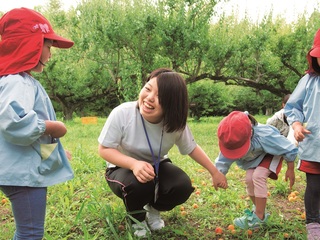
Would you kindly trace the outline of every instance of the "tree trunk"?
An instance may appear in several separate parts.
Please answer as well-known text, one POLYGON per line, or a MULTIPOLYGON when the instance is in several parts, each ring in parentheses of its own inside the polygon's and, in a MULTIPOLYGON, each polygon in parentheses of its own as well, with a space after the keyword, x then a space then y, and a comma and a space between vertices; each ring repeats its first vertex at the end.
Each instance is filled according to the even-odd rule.
POLYGON ((266 108, 266 112, 265 115, 270 116, 273 114, 273 109, 271 108, 266 108))
POLYGON ((74 107, 70 107, 63 105, 63 116, 64 120, 68 121, 69 120, 73 120, 73 117, 74 107))

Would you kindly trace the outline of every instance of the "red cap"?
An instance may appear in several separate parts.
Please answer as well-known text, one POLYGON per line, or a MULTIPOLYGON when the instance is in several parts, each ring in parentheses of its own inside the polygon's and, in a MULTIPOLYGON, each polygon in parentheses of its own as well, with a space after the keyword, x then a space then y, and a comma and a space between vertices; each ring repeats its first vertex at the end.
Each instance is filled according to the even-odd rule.
POLYGON ((54 32, 48 20, 38 12, 27 8, 16 8, 4 14, 0 20, 0 33, 1 37, 0 48, 0 76, 4 75, 13 74, 29 70, 33 68, 38 64, 42 51, 44 39, 49 39, 54 41, 52 46, 60 48, 69 48, 73 46, 74 42, 58 35, 54 32))
POLYGON ((246 113, 239 111, 233 111, 219 123, 218 130, 218 137, 220 150, 223 155, 227 158, 232 159, 238 159, 244 156, 248 151, 250 147, 251 141, 252 129, 252 125, 246 113))

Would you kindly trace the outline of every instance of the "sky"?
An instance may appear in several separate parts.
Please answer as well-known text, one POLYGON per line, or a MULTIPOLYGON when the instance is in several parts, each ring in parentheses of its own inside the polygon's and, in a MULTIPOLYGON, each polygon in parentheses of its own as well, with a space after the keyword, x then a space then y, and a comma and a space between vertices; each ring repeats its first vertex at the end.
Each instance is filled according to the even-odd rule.
MULTIPOLYGON (((50 0, 0 0, 0 11, 5 12, 6 12, 14 8, 25 7, 33 9, 36 6, 42 5, 46 5, 49 1, 50 0)), ((79 1, 77 0, 62 0, 61 2, 66 10, 72 6, 76 6, 79 1)))
POLYGON ((217 13, 226 13, 226 15, 230 15, 234 12, 241 20, 246 15, 254 22, 259 22, 267 14, 272 10, 273 16, 281 16, 285 17, 288 23, 294 22, 299 16, 305 12, 307 14, 308 18, 312 12, 320 7, 320 0, 231 0, 227 3, 219 3, 216 7, 217 13))
MULTIPOLYGON (((319 9, 320 5, 320 0, 231 0, 227 3, 219 3, 216 7, 218 14, 226 13, 224 14, 229 15, 235 13, 241 20, 246 14, 254 22, 260 21, 263 17, 266 14, 273 10, 273 13, 276 17, 278 15, 285 16, 288 22, 293 22, 300 15, 305 11, 307 14, 311 14, 315 8, 319 9)), ((0 11, 4 12, 8 11, 13 8, 20 7, 24 7, 33 8, 39 5, 45 5, 50 0, 0 0, 0 11)), ((64 9, 68 9, 72 6, 76 6, 80 0, 63 0, 64 9)))

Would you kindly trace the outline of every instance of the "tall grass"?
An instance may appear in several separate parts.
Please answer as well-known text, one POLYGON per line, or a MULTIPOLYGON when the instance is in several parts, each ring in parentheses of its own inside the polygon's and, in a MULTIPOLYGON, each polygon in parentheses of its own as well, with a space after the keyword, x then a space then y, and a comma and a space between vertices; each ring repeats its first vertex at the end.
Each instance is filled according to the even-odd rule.
MULTIPOLYGON (((178 165, 189 174, 196 189, 187 202, 171 211, 162 213, 166 226, 162 231, 152 233, 151 239, 169 239, 173 240, 190 239, 282 239, 286 238, 295 239, 305 239, 305 226, 303 218, 304 207, 303 202, 304 182, 304 175, 296 170, 296 183, 292 191, 296 191, 297 198, 293 201, 288 201, 288 195, 292 192, 288 188, 288 183, 284 181, 284 174, 286 167, 280 173, 279 180, 275 181, 270 180, 268 185, 270 194, 267 205, 268 212, 272 213, 267 226, 251 234, 244 230, 235 229, 235 233, 227 228, 235 218, 241 216, 244 210, 252 207, 245 191, 244 178, 245 172, 233 164, 227 176, 229 185, 228 189, 215 191, 211 184, 210 175, 199 165, 186 156, 181 156, 175 146, 169 154, 174 163, 178 165), (215 233, 216 226, 222 228, 224 232, 220 235, 215 233)), ((111 192, 104 179, 105 163, 97 154, 97 139, 106 119, 99 118, 97 125, 82 125, 79 118, 67 123, 68 133, 62 140, 65 148, 72 152, 73 157, 71 161, 75 174, 75 179, 49 188, 45 231, 45 239, 49 240, 76 239, 122 239, 135 239, 128 221, 122 201, 111 192)), ((207 153, 213 162, 219 151, 216 133, 217 127, 222 117, 206 118, 196 122, 189 118, 189 125, 192 130, 197 142, 207 153)), ((4 195, 0 192, 0 200, 4 199, 0 205, 0 214, 1 220, 0 225, 1 239, 11 239, 14 231, 14 224, 10 206, 4 195)), ((263 124, 266 120, 266 116, 255 116, 263 124)))

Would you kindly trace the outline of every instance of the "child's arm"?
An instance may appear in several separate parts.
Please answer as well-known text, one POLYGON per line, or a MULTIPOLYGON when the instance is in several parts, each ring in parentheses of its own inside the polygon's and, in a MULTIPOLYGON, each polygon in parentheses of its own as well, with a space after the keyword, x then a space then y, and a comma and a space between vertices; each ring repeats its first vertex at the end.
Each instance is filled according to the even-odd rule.
POLYGON ((287 170, 285 176, 285 178, 286 182, 289 178, 290 184, 289 186, 291 190, 293 185, 294 185, 295 181, 294 163, 295 162, 287 162, 287 170))
POLYGON ((223 156, 221 152, 219 152, 219 154, 215 161, 215 165, 217 169, 225 175, 227 174, 233 162, 235 162, 235 161, 228 159, 223 156))

